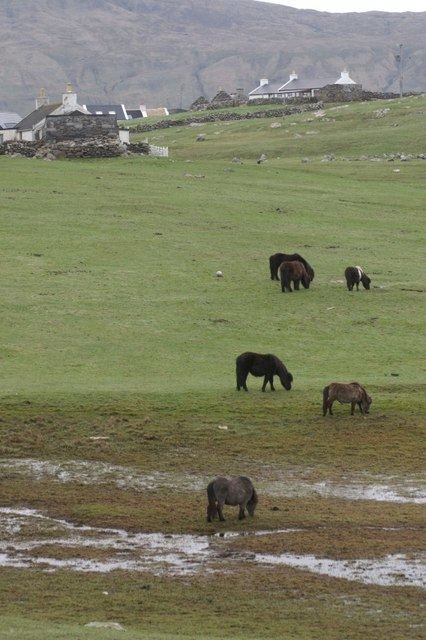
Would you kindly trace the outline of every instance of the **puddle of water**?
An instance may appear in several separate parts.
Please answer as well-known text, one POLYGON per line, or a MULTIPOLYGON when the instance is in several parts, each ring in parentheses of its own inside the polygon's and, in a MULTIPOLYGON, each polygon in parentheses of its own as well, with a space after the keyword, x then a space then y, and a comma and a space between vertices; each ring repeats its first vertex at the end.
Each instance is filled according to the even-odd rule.
MULTIPOLYGON (((271 481, 264 485, 266 493, 273 496, 294 497, 307 496, 315 494, 328 498, 334 497, 351 500, 368 500, 388 502, 426 504, 426 490, 418 486, 414 486, 409 478, 405 482, 395 481, 393 485, 385 484, 367 484, 360 482, 351 482, 347 484, 342 484, 326 481, 310 483, 293 479, 289 480, 271 481)), ((259 491, 263 485, 259 483, 259 491)))
POLYGON ((74 525, 64 520, 47 517, 34 510, 0 508, 0 566, 29 567, 36 565, 53 568, 67 568, 77 571, 109 572, 117 569, 137 571, 149 570, 156 574, 169 573, 173 575, 182 575, 193 572, 201 567, 211 556, 210 543, 208 536, 133 533, 118 529, 74 525), (39 556, 46 545, 53 545, 65 548, 79 548, 108 550, 112 555, 106 559, 59 558, 39 556))
POLYGON ((57 462, 32 459, 2 459, 0 463, 0 472, 15 473, 40 480, 47 476, 53 478, 59 482, 76 482, 82 484, 102 484, 111 483, 121 489, 148 490, 163 488, 177 488, 182 491, 205 489, 206 479, 183 474, 156 471, 148 474, 138 473, 134 468, 95 461, 87 461, 73 460, 57 462))
MULTIPOLYGON (((113 484, 121 489, 129 489, 138 491, 171 488, 181 491, 204 491, 209 478, 178 473, 156 471, 148 474, 140 473, 133 468, 94 461, 69 461, 59 462, 28 459, 2 459, 0 463, 0 473, 14 473, 40 480, 47 476, 59 482, 74 482, 84 484, 113 484)), ((368 500, 389 502, 426 504, 426 489, 420 478, 361 475, 355 478, 348 478, 343 482, 324 481, 320 482, 309 482, 306 478, 307 470, 289 470, 285 472, 272 466, 264 469, 269 481, 254 482, 261 493, 273 496, 294 497, 318 495, 328 498, 334 497, 351 500, 368 500)))
POLYGON ((365 583, 383 586, 405 586, 426 587, 425 558, 417 557, 409 558, 403 554, 389 555, 380 559, 337 560, 326 558, 321 558, 311 555, 305 555, 283 554, 279 555, 263 554, 256 554, 255 563, 289 566, 327 576, 365 583))
MULTIPOLYGON (((239 563, 250 562, 267 565, 285 565, 339 578, 377 585, 424 586, 425 565, 421 556, 409 558, 402 554, 388 556, 382 559, 335 560, 307 555, 284 554, 280 555, 257 554, 228 550, 220 540, 238 537, 242 534, 233 531, 209 536, 205 535, 146 533, 133 533, 118 529, 75 525, 64 520, 48 517, 35 510, 22 508, 0 508, 0 566, 29 569, 37 566, 46 571, 65 569, 81 572, 107 573, 116 570, 125 570, 173 576, 192 575, 200 571, 224 571, 224 563, 229 563, 229 570, 236 570, 239 563), (59 547, 70 550, 86 548, 88 558, 75 557, 58 558, 48 555, 46 545, 59 547), (96 558, 96 550, 108 551, 107 557, 96 558), (92 548, 94 557, 90 557, 92 548)), ((297 532, 297 529, 283 529, 275 531, 263 530, 244 534, 262 536, 297 532)))

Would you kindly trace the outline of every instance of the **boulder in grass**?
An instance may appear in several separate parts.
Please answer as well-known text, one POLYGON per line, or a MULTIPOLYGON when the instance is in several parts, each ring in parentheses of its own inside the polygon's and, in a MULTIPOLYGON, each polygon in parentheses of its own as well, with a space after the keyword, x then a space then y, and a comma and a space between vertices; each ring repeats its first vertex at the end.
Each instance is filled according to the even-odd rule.
POLYGON ((120 623, 114 622, 98 622, 94 621, 96 622, 91 622, 84 625, 85 627, 92 628, 102 628, 114 630, 119 631, 125 631, 125 629, 120 623))

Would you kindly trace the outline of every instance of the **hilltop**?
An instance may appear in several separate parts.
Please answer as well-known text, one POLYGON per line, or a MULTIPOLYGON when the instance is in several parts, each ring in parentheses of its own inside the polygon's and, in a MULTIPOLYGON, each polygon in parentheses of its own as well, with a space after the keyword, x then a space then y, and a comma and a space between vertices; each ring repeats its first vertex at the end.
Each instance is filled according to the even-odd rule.
POLYGON ((423 61, 423 45, 426 28, 426 13, 386 13, 330 14, 256 2, 252 0, 94 0, 87 2, 76 0, 0 0, 0 36, 2 43, 2 64, 0 68, 0 108, 18 110, 23 114, 31 109, 35 94, 43 85, 53 100, 68 80, 75 85, 83 102, 118 101, 135 106, 142 102, 172 106, 187 105, 200 94, 212 96, 220 86, 230 91, 240 86, 248 92, 261 77, 285 77, 294 67, 299 74, 320 75, 338 74, 345 65, 349 66, 352 76, 368 89, 396 90, 398 86, 395 53, 399 43, 403 42, 406 48, 405 86, 407 90, 423 90, 426 86, 426 73, 423 61))

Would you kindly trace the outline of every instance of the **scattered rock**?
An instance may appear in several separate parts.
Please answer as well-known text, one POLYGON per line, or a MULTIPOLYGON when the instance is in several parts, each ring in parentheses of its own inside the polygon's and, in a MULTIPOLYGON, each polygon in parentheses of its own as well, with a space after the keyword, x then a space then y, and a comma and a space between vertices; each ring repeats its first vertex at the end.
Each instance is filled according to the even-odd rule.
POLYGON ((336 159, 334 155, 332 154, 325 154, 322 159, 321 162, 331 162, 335 160, 336 159))
POLYGON ((390 110, 390 108, 381 108, 383 109, 378 109, 373 112, 375 118, 381 118, 386 116, 386 115, 390 110))
POLYGON ((310 161, 310 159, 306 157, 304 158, 302 158, 301 161, 303 163, 309 163, 310 161))
POLYGON ((120 631, 125 631, 125 629, 120 623, 114 622, 98 622, 94 621, 96 622, 91 622, 84 625, 85 627, 92 628, 102 628, 115 630, 120 631))
POLYGON ((281 123, 277 122, 273 122, 272 124, 271 122, 270 128, 280 128, 282 126, 281 123))
POLYGON ((243 164, 241 159, 240 158, 235 156, 235 157, 232 158, 232 162, 235 163, 239 164, 243 164))
POLYGON ((205 177, 205 175, 203 174, 198 174, 185 173, 184 176, 186 178, 200 179, 204 179, 205 177))
POLYGON ((218 278, 222 278, 223 276, 223 272, 219 270, 219 271, 216 272, 215 276, 218 278))
POLYGON ((218 425, 218 429, 221 430, 228 430, 228 426, 224 425, 218 425))
POLYGON ((206 139, 206 138, 205 134, 198 134, 196 138, 197 143, 198 142, 205 141, 206 139))
POLYGON ((264 163, 267 159, 267 158, 266 154, 262 153, 260 157, 258 158, 257 163, 258 164, 264 163))

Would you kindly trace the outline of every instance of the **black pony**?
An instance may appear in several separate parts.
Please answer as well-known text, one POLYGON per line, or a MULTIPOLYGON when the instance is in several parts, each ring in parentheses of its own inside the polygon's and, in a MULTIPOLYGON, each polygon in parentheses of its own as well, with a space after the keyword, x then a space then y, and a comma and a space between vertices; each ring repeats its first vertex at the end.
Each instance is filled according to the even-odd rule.
POLYGON ((359 284, 362 283, 364 288, 368 290, 370 289, 371 280, 360 266, 356 266, 354 267, 350 266, 345 269, 345 276, 348 290, 352 291, 355 284, 358 291, 359 289, 359 284))
POLYGON ((261 354, 250 352, 246 352, 236 357, 236 379, 238 392, 242 388, 248 392, 246 381, 249 373, 256 377, 260 377, 264 376, 262 391, 265 391, 267 383, 270 382, 271 391, 275 391, 273 380, 274 375, 278 375, 282 385, 286 390, 290 390, 293 379, 292 374, 288 372, 281 360, 277 357, 271 354, 261 354))
POLYGON ((269 260, 270 270, 270 274, 271 280, 279 280, 278 270, 282 262, 287 262, 298 261, 302 263, 305 267, 311 281, 314 279, 314 270, 309 264, 301 255, 296 253, 292 254, 277 253, 270 256, 269 260))

